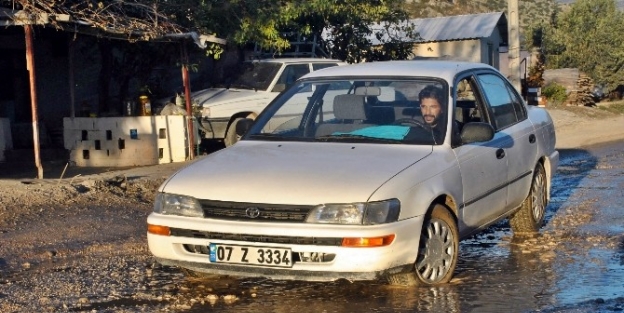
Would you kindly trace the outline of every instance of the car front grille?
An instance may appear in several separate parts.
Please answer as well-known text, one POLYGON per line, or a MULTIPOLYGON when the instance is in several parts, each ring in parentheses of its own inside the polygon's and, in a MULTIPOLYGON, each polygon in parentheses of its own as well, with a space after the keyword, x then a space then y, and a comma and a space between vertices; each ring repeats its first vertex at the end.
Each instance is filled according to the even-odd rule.
POLYGON ((246 242, 263 243, 295 244, 300 245, 338 246, 341 246, 342 238, 320 237, 281 236, 273 236, 259 235, 241 234, 214 232, 192 230, 175 228, 170 229, 172 236, 207 239, 212 240, 226 240, 246 242))
POLYGON ((214 219, 247 221, 268 222, 289 222, 304 223, 309 212, 313 209, 313 206, 281 205, 249 203, 227 202, 207 200, 199 200, 204 212, 204 217, 214 219))

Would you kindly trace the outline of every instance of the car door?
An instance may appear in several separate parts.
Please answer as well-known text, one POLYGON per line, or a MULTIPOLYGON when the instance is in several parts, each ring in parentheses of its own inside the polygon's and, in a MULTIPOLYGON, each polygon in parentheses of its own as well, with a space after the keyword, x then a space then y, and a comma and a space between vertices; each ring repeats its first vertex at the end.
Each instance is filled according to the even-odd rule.
POLYGON ((509 185, 508 190, 508 209, 513 209, 519 206, 527 195, 531 184, 533 170, 536 164, 537 150, 537 137, 532 124, 527 115, 527 110, 524 103, 513 86, 505 79, 496 73, 479 73, 477 77, 490 104, 495 122, 497 132, 504 134, 506 139, 505 148, 505 153, 508 160, 507 180, 509 185))
MULTIPOLYGON (((454 150, 460 168, 463 191, 462 207, 460 225, 460 231, 464 234, 491 222, 501 215, 507 204, 507 176, 508 159, 505 152, 509 139, 505 133, 496 132, 494 138, 488 141, 455 146, 454 150)), ((474 107, 469 113, 470 119, 463 122, 465 123, 482 122, 494 125, 494 121, 490 117, 490 107, 483 94, 474 74, 467 74, 458 77, 454 83, 454 110, 459 107, 458 101, 474 101, 474 107), (470 87, 469 95, 466 94, 466 88, 460 90, 466 83, 470 87)), ((458 122, 452 127, 457 127, 458 122)))

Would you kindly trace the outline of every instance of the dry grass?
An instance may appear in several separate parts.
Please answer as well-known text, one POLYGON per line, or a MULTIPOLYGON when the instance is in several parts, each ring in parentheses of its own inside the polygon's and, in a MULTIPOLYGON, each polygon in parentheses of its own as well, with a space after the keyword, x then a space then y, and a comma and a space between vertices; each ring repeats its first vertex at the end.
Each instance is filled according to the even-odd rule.
POLYGON ((605 111, 616 114, 624 114, 624 100, 620 100, 616 101, 602 102, 598 104, 598 108, 605 111))
POLYGON ((596 107, 577 106, 548 102, 546 107, 554 109, 564 110, 569 111, 581 116, 585 116, 595 118, 605 118, 624 114, 624 100, 610 101, 605 100, 598 103, 596 107))

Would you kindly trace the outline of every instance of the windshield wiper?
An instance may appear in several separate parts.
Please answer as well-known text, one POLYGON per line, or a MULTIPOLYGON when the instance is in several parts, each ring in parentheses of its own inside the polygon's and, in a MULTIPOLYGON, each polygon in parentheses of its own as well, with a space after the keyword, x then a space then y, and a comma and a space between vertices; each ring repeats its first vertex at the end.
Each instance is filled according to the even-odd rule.
POLYGON ((251 134, 247 137, 250 139, 265 139, 269 140, 282 141, 293 140, 297 139, 296 137, 284 136, 283 134, 273 133, 260 133, 258 134, 251 134))
POLYGON ((403 139, 397 139, 383 138, 373 137, 361 135, 349 134, 346 133, 344 134, 326 135, 315 138, 316 141, 323 141, 327 142, 332 141, 350 141, 375 142, 390 143, 394 143, 401 142, 403 139))

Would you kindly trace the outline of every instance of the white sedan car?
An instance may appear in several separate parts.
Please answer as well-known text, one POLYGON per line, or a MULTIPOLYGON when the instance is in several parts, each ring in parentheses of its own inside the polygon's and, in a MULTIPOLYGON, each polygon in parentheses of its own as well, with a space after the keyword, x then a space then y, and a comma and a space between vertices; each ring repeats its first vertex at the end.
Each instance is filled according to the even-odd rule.
POLYGON ((515 89, 496 69, 484 64, 443 61, 390 61, 327 68, 308 74, 274 100, 254 121, 242 120, 236 131, 245 134, 238 143, 204 158, 174 174, 159 189, 153 212, 148 218, 148 243, 151 252, 160 264, 183 267, 187 273, 248 276, 317 281, 346 280, 382 280, 393 284, 430 285, 446 283, 451 279, 457 263, 460 240, 508 217, 513 232, 536 232, 541 227, 549 198, 551 182, 559 161, 553 123, 547 111, 539 107, 527 106, 515 89))

